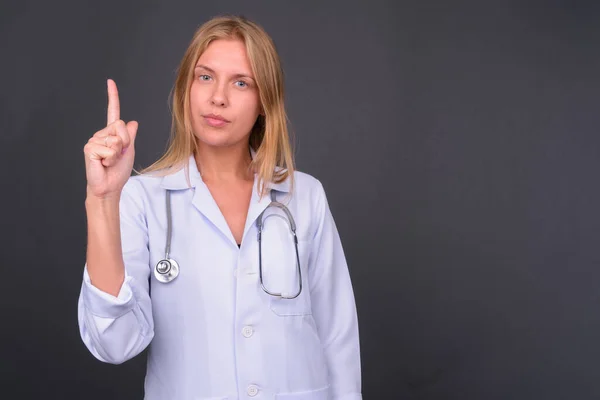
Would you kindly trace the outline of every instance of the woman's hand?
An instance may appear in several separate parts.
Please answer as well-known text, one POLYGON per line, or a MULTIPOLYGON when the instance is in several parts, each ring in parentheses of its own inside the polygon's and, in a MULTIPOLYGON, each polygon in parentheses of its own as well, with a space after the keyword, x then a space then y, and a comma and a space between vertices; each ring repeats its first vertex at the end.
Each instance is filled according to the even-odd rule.
POLYGON ((133 166, 135 153, 134 146, 138 125, 137 121, 131 121, 126 124, 120 118, 120 108, 119 97, 116 83, 109 79, 107 83, 108 99, 107 126, 93 135, 84 147, 88 196, 103 199, 113 197, 119 198, 122 188, 130 177, 133 166))

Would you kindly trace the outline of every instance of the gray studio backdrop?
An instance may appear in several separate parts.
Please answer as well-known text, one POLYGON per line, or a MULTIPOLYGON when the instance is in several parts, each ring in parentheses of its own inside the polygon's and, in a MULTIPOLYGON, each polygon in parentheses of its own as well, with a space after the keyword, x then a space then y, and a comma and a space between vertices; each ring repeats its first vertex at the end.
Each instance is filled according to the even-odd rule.
POLYGON ((2 2, 0 13, 0 49, 2 184, 2 290, 0 398, 137 399, 142 398, 145 354, 118 367, 96 361, 78 338, 76 306, 86 254, 84 143, 105 124, 106 77, 115 79, 120 89, 123 119, 139 121, 136 167, 149 166, 165 149, 170 121, 167 101, 178 63, 196 27, 212 16, 223 13, 243 14, 260 22, 275 39, 285 67, 289 116, 296 136, 297 167, 323 181, 343 242, 355 288, 360 323, 364 398, 369 399, 600 399, 600 205, 599 73, 600 5, 595 1, 426 2, 422 1, 309 2, 301 1, 158 1, 49 2, 41 1, 2 2))

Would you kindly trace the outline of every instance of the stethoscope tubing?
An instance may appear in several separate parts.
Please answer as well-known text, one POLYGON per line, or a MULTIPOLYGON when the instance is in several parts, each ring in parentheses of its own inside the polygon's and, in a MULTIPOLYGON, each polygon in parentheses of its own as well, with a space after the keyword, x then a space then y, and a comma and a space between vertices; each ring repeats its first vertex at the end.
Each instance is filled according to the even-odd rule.
MULTIPOLYGON (((302 274, 299 255, 298 242, 296 231, 296 225, 293 216, 287 207, 276 200, 275 192, 272 189, 270 193, 271 202, 267 207, 257 218, 257 226, 258 232, 257 237, 259 248, 259 276, 261 288, 268 294, 272 296, 284 299, 293 299, 299 296, 302 291, 302 274), (291 295, 287 293, 280 293, 269 290, 264 284, 262 266, 262 231, 264 226, 264 222, 269 216, 262 218, 267 208, 273 206, 279 208, 286 214, 287 218, 286 222, 293 236, 296 258, 296 265, 299 279, 298 290, 295 294, 291 295)), ((167 226, 167 234, 165 250, 165 258, 159 261, 154 269, 155 278, 162 283, 169 283, 179 276, 180 269, 178 263, 173 259, 169 258, 171 248, 172 230, 172 216, 170 190, 166 189, 166 196, 167 226)), ((275 213, 270 215, 277 216, 275 213)))

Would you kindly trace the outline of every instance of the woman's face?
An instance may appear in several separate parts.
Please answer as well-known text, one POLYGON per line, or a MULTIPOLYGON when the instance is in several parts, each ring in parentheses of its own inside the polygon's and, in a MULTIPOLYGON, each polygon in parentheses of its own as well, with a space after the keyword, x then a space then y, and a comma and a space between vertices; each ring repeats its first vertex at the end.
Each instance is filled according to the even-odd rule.
POLYGON ((194 134, 199 141, 209 146, 231 146, 242 142, 247 144, 250 132, 260 112, 260 103, 258 90, 246 51, 244 43, 239 40, 224 40, 220 39, 212 42, 200 57, 194 69, 194 77, 190 90, 190 108, 191 122, 194 134))

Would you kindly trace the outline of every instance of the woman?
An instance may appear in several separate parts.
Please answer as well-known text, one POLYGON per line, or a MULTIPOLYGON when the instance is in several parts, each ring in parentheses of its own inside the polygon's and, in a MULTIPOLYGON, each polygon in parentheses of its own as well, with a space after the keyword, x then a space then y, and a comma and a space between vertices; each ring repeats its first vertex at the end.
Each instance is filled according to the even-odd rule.
POLYGON ((358 325, 352 287, 340 239, 321 183, 313 177, 295 170, 286 127, 282 69, 272 40, 259 25, 240 17, 217 17, 199 27, 180 65, 173 93, 173 128, 169 148, 160 160, 136 176, 131 176, 138 125, 134 120, 126 124, 121 120, 116 83, 109 79, 107 127, 94 134, 84 148, 87 180, 88 250, 78 308, 80 335, 91 353, 100 360, 118 365, 149 347, 145 399, 241 399, 250 397, 276 399, 361 399, 358 325))

